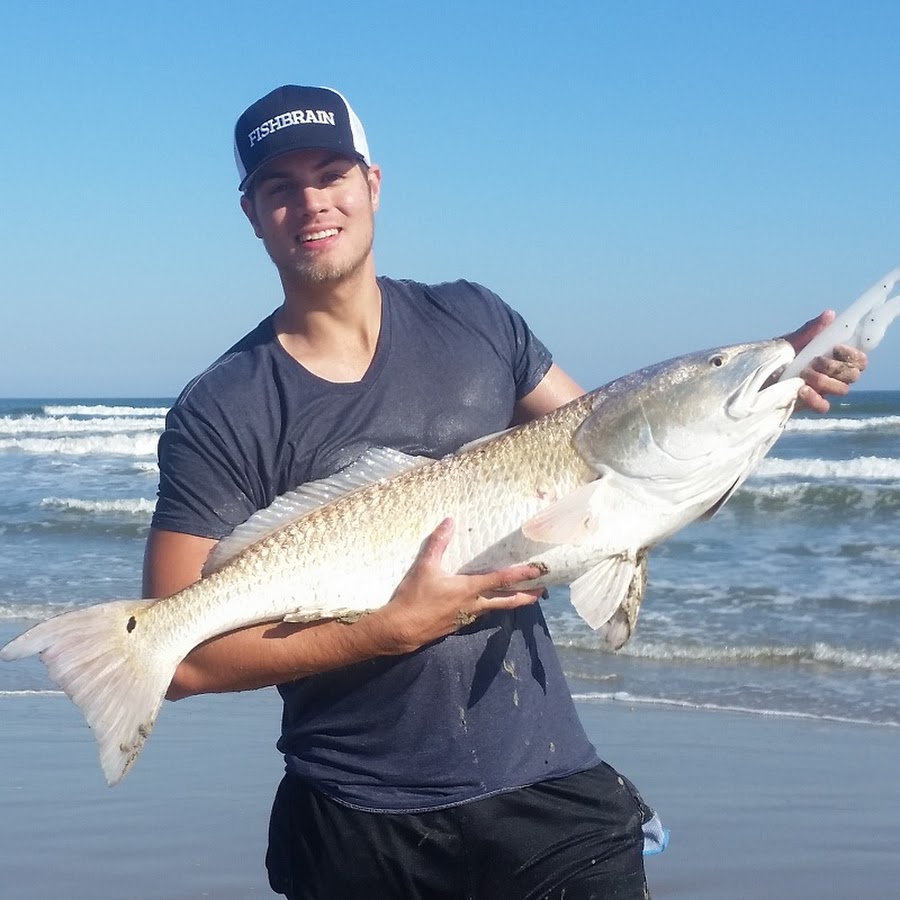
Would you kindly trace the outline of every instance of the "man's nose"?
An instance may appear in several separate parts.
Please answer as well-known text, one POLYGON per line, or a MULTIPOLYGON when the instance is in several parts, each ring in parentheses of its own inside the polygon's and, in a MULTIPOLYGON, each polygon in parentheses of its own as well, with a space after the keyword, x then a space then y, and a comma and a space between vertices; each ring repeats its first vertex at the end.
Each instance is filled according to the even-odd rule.
POLYGON ((322 211, 327 208, 327 192, 313 186, 306 186, 299 191, 298 206, 301 211, 307 214, 315 214, 322 211))

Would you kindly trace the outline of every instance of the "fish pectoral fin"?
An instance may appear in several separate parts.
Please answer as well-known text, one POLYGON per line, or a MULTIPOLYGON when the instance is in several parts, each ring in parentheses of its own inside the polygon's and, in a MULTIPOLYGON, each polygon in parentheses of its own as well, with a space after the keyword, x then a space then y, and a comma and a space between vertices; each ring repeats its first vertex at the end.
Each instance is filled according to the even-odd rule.
POLYGON ((600 497, 605 487, 601 479, 582 486, 549 505, 526 521, 521 528, 523 535, 530 540, 542 543, 579 545, 588 541, 596 532, 599 526, 599 516, 602 505, 600 497))
POLYGON ((624 602, 628 599, 632 583, 636 576, 641 574, 639 558, 630 553, 622 553, 607 558, 583 574, 571 584, 570 591, 571 603, 579 614, 591 628, 598 629, 609 621, 624 602))
POLYGON ((733 485, 705 512, 698 518, 698 521, 707 521, 713 518, 722 508, 725 504, 743 483, 745 477, 741 477, 735 481, 733 485))

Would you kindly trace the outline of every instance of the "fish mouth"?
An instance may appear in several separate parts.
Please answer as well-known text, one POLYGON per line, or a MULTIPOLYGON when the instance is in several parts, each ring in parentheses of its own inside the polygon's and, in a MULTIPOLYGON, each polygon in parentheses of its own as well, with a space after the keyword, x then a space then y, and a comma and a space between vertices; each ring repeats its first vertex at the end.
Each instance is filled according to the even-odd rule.
POLYGON ((798 392, 805 382, 799 378, 792 378, 780 381, 780 377, 795 355, 793 348, 787 341, 778 341, 776 354, 758 367, 733 396, 729 405, 729 413, 736 418, 777 410, 791 410, 796 401, 798 392))

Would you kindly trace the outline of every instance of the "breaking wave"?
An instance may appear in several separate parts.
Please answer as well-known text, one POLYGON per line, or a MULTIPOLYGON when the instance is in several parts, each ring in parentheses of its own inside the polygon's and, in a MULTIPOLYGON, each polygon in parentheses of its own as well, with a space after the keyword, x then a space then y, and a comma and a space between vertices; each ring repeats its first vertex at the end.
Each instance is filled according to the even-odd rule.
POLYGON ((785 430, 788 433, 822 433, 834 431, 895 431, 900 430, 900 416, 876 416, 864 418, 817 418, 797 417, 789 420, 785 430))
POLYGON ((5 417, 0 418, 0 434, 17 435, 53 435, 152 431, 158 434, 164 429, 164 419, 158 416, 138 417, 97 417, 78 419, 67 416, 51 419, 41 416, 27 415, 15 418, 5 417))
POLYGON ((754 663, 770 665, 774 663, 791 664, 818 664, 850 669, 877 671, 900 672, 900 651, 877 651, 851 650, 817 642, 807 646, 736 646, 720 647, 677 645, 647 642, 627 645, 619 653, 624 656, 667 661, 717 663, 754 663))
POLYGON ((886 512, 893 513, 900 509, 900 483, 884 484, 873 477, 870 481, 861 480, 855 483, 806 482, 780 483, 752 480, 745 483, 729 502, 721 515, 749 509, 767 513, 777 513, 783 511, 793 511, 805 517, 813 510, 846 512, 850 510, 886 512))
MULTIPOLYGON (((833 646, 824 642, 815 642, 808 645, 744 645, 717 646, 647 641, 636 639, 617 652, 617 656, 662 662, 716 664, 754 664, 767 666, 780 665, 815 665, 852 670, 876 672, 900 672, 900 651, 851 649, 833 646)), ((574 650, 594 651, 598 648, 593 633, 585 637, 575 636, 566 639, 557 637, 558 645, 574 650)))
POLYGON ((145 517, 153 512, 155 507, 155 500, 145 498, 106 500, 84 500, 76 498, 58 498, 50 497, 42 500, 40 505, 46 508, 92 514, 120 513, 130 515, 145 517))
POLYGON ((127 434, 93 435, 82 437, 32 437, 0 439, 0 451, 18 451, 23 453, 44 456, 57 454, 79 456, 91 455, 104 456, 114 455, 133 456, 156 456, 158 437, 156 430, 132 435, 127 434))
POLYGON ((29 690, 0 690, 0 697, 8 698, 13 697, 55 696, 65 696, 64 692, 58 689, 54 690, 50 689, 38 690, 29 690))
POLYGON ((36 601, 34 602, 10 603, 0 602, 0 620, 25 620, 31 622, 38 622, 75 609, 80 605, 69 601, 36 601))
POLYGON ((109 417, 138 416, 142 417, 147 416, 164 417, 168 411, 168 407, 164 406, 147 407, 124 405, 78 404, 70 405, 44 405, 41 409, 45 416, 100 416, 109 417))
POLYGON ((850 479, 865 480, 869 479, 892 480, 900 480, 900 459, 866 456, 852 459, 836 460, 804 458, 799 459, 765 458, 753 475, 753 479, 778 478, 819 479, 841 480, 850 479))
POLYGON ((710 703, 635 695, 623 691, 618 692, 586 692, 573 694, 574 699, 582 701, 610 701, 638 705, 651 705, 716 712, 733 713, 766 717, 816 721, 826 721, 842 724, 861 725, 894 728, 900 727, 900 723, 895 721, 850 717, 820 713, 772 709, 754 708, 736 705, 710 703))

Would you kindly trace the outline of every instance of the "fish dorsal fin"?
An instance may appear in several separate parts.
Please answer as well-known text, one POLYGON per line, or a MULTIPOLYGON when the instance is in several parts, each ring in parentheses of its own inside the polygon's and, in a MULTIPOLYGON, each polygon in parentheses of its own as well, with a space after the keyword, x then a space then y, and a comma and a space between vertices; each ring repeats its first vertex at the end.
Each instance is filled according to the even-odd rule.
POLYGON ((293 521, 327 504, 375 482, 388 479, 434 461, 430 458, 413 456, 387 448, 372 448, 344 469, 327 478, 307 483, 278 497, 267 507, 258 511, 215 546, 202 570, 205 576, 217 571, 244 550, 269 536, 293 521))
POLYGON ((590 539, 596 532, 599 526, 599 518, 603 506, 601 495, 606 492, 602 478, 577 488, 562 498, 551 503, 524 523, 521 530, 526 538, 540 543, 581 545, 590 539))
POLYGON ((454 452, 460 453, 475 449, 480 446, 513 430, 513 428, 508 428, 501 431, 491 433, 474 439, 464 444, 454 452))

